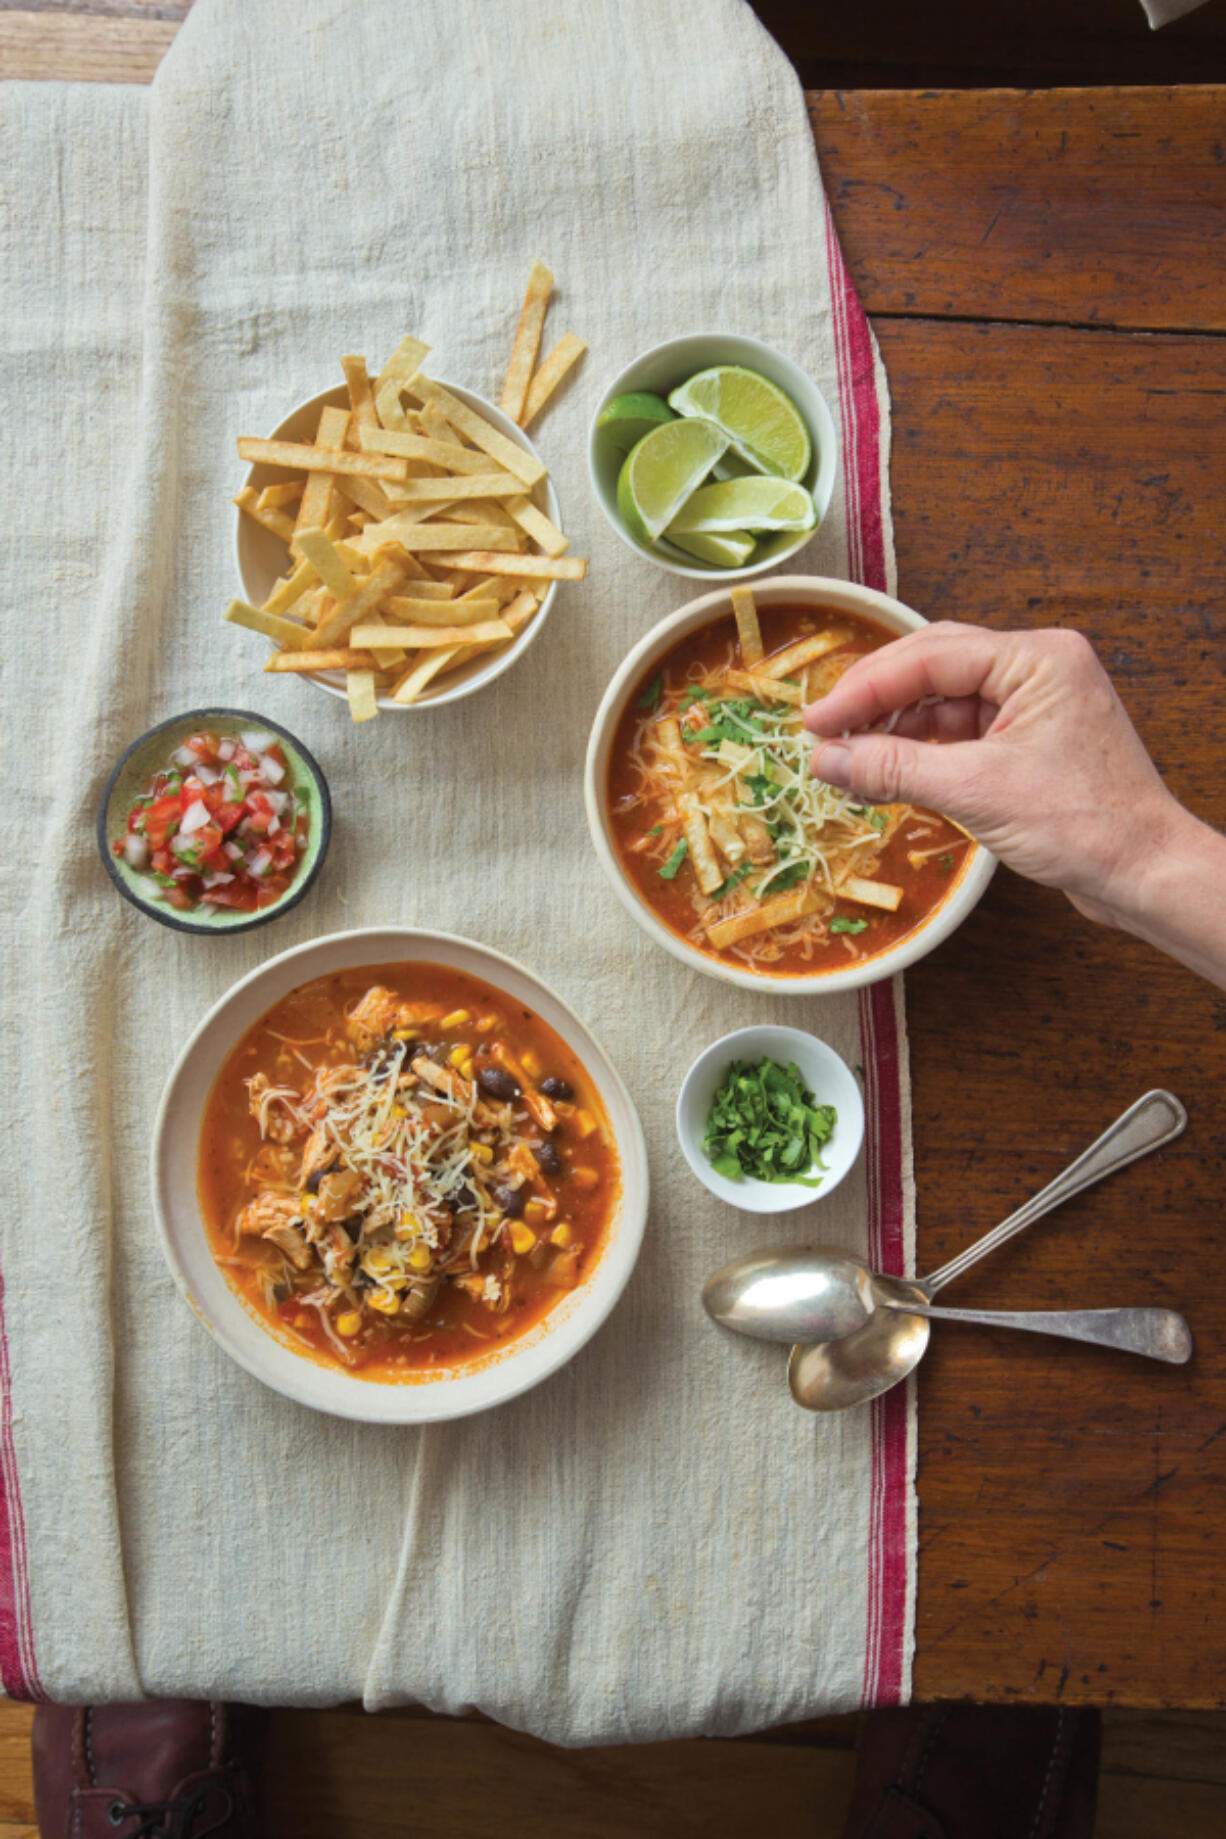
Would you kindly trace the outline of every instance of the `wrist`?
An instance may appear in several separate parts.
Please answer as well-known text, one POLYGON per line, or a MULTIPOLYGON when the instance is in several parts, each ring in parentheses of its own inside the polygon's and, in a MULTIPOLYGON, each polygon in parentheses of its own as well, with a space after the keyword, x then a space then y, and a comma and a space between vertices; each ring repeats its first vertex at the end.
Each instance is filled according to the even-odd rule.
POLYGON ((1226 984, 1226 839, 1171 799, 1166 808, 1156 812, 1133 863, 1134 871, 1126 882, 1105 904, 1107 921, 1177 958, 1219 984, 1226 984))

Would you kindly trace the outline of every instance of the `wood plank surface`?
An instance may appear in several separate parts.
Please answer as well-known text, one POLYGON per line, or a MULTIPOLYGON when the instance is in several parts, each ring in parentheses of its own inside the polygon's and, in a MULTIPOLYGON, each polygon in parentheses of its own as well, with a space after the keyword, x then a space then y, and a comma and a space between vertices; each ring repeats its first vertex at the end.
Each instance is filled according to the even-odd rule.
POLYGON ((165 9, 168 18, 144 7, 113 16, 91 13, 0 8, 0 79, 66 80, 148 84, 177 31, 187 7, 165 9))

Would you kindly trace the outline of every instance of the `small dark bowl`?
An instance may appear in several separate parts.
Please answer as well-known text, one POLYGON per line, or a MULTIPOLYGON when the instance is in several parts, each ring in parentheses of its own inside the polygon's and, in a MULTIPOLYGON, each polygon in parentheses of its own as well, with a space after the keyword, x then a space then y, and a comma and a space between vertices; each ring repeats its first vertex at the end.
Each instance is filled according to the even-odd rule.
POLYGON ((107 871, 120 893, 140 911, 168 927, 195 934, 235 933, 250 930, 281 917, 305 897, 323 866, 331 837, 331 798, 323 771, 304 745, 277 723, 253 712, 222 708, 203 708, 178 715, 148 730, 126 749, 108 779, 99 806, 96 825, 97 843, 107 871), (152 776, 191 735, 204 729, 227 736, 258 729, 276 735, 288 761, 293 789, 307 799, 310 815, 309 844, 292 883, 278 901, 254 913, 205 905, 190 913, 178 911, 149 896, 144 887, 149 879, 113 854, 112 844, 124 836, 131 804, 152 776))

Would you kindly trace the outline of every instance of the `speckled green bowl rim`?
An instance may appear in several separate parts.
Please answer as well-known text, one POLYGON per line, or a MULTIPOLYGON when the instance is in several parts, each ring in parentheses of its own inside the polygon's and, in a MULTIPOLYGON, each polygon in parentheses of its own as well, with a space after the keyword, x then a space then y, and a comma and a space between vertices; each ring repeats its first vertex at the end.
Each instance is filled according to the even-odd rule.
POLYGON ((279 918, 304 899, 322 868, 330 843, 332 814, 329 788, 321 767, 304 744, 278 723, 262 715, 232 708, 208 707, 173 716, 149 729, 127 747, 109 776, 99 804, 96 825, 98 847, 109 876, 122 895, 145 915, 174 930, 205 936, 249 931, 279 918), (307 854, 296 877, 279 901, 253 914, 213 907, 204 918, 185 915, 148 898, 140 887, 141 875, 112 854, 111 844, 123 835, 129 803, 160 761, 152 758, 140 770, 141 784, 123 792, 125 804, 118 829, 111 836, 110 807, 127 774, 135 775, 136 756, 154 752, 154 742, 176 730, 182 737, 166 744, 166 755, 191 733, 210 727, 224 735, 255 729, 275 734, 284 745, 292 777, 293 789, 308 800, 312 830, 307 854))

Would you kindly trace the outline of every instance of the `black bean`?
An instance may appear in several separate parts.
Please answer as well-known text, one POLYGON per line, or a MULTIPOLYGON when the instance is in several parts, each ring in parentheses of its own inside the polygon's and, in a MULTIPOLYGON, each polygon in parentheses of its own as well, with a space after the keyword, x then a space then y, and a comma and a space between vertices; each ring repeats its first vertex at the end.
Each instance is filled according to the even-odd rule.
POLYGON ((566 1081, 551 1075, 545 1078, 540 1084, 540 1091, 547 1097, 555 1101, 568 1102, 573 1098, 573 1087, 566 1081))
POLYGON ((557 1176, 563 1173, 563 1163, 557 1147, 550 1141, 546 1140, 534 1152, 537 1160, 544 1172, 552 1176, 557 1176))
POLYGON ((457 1210, 472 1209, 476 1204, 476 1196, 474 1191, 466 1182, 458 1188, 451 1197, 453 1207, 457 1210))
POLYGON ((307 1192, 317 1194, 325 1169, 321 1166, 309 1176, 305 1185, 307 1192))
POLYGON ((496 1204, 507 1217, 520 1218, 524 1211, 527 1196, 523 1189, 513 1189, 504 1185, 491 1188, 491 1194, 496 1204))
POLYGON ((504 1102, 512 1101, 520 1096, 520 1087, 513 1077, 501 1068, 481 1068, 477 1074, 477 1082, 482 1092, 491 1097, 504 1102))

